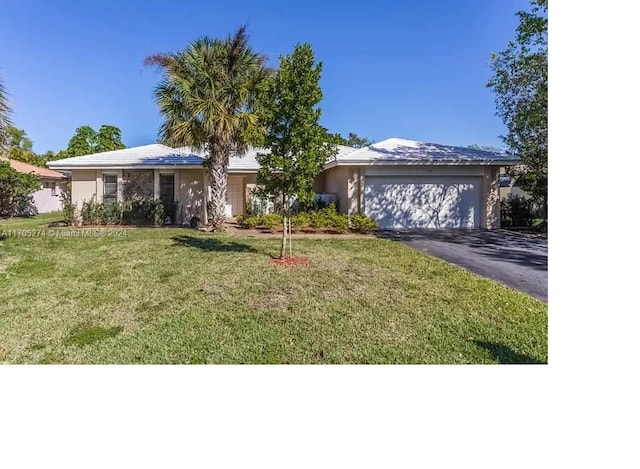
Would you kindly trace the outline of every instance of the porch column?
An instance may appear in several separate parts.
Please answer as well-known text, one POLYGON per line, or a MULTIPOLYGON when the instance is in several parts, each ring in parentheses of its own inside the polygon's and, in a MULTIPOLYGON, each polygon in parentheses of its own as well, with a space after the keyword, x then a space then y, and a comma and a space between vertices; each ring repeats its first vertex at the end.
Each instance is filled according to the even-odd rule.
POLYGON ((121 169, 117 170, 117 196, 116 196, 118 201, 122 201, 123 199, 123 171, 124 170, 121 169))
POLYGON ((158 199, 159 198, 160 188, 159 175, 159 171, 158 169, 154 169, 154 179, 153 183, 154 199, 158 199))
POLYGON ((96 174, 96 184, 95 197, 95 201, 101 203, 103 200, 103 178, 102 171, 97 169, 96 174))

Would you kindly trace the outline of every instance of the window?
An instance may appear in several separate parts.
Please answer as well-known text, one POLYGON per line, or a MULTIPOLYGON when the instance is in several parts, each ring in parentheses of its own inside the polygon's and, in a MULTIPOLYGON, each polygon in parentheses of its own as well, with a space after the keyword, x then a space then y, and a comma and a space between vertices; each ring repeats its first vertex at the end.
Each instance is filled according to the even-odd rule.
POLYGON ((118 190, 117 183, 117 174, 103 174, 103 202, 113 201, 117 201, 117 194, 118 190))

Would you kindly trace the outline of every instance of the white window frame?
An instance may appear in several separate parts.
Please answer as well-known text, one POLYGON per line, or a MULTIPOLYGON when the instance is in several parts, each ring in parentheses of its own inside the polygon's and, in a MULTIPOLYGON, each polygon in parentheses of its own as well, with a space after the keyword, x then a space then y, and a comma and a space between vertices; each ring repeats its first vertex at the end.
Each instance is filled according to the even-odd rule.
POLYGON ((109 200, 113 198, 114 202, 119 200, 119 191, 120 187, 119 180, 119 176, 117 172, 102 172, 102 201, 109 200), (106 184, 114 184, 106 182, 106 178, 111 176, 115 177, 115 194, 107 196, 105 191, 106 187, 106 184))

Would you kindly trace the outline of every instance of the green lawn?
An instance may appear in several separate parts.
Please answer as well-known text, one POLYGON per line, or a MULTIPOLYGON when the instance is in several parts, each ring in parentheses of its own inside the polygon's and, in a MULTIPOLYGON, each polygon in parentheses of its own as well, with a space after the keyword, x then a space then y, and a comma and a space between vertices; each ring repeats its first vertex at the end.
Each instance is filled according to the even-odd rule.
POLYGON ((373 239, 294 240, 294 250, 311 261, 311 267, 285 268, 268 264, 269 256, 278 253, 279 239, 236 238, 223 234, 208 234, 188 229, 127 229, 126 236, 86 237, 51 237, 45 224, 60 217, 56 213, 27 220, 0 221, 0 234, 10 235, 0 241, 0 363, 471 363, 547 363, 547 306, 531 297, 419 253, 392 241, 373 239), (43 233, 12 231, 21 229, 44 229, 43 233))

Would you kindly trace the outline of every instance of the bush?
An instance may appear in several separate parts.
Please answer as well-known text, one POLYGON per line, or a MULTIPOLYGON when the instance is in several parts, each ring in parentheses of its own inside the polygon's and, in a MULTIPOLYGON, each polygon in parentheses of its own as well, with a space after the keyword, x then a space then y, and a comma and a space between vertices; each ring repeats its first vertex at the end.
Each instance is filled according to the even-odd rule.
POLYGON ((93 198, 92 199, 84 202, 81 209, 81 217, 83 225, 93 225, 100 224, 102 220, 102 215, 101 204, 95 202, 93 198))
POLYGON ((334 203, 330 203, 328 207, 315 211, 309 213, 310 219, 310 226, 314 228, 320 228, 331 229, 340 232, 347 231, 349 228, 349 221, 347 215, 341 214, 337 212, 336 207, 334 203))
POLYGON ((235 218, 239 226, 244 229, 253 229, 260 224, 260 217, 256 216, 247 216, 239 215, 235 218))
POLYGON ((124 210, 123 203, 118 201, 114 201, 103 204, 103 217, 102 224, 111 225, 121 225, 123 222, 123 216, 124 210))
POLYGON ((260 223, 261 222, 261 218, 257 216, 248 216, 244 221, 247 227, 247 228, 252 229, 256 228, 260 223))
POLYGON ((165 205, 161 200, 152 198, 135 197, 124 201, 123 214, 122 216, 123 224, 132 225, 163 225, 165 216, 165 205))
POLYGON ((359 233, 370 233, 378 228, 377 222, 372 219, 368 216, 363 214, 357 214, 352 216, 350 220, 351 224, 351 229, 359 233))
POLYGON ((70 184, 68 184, 65 190, 62 191, 59 197, 61 201, 62 207, 63 216, 63 220, 67 226, 73 226, 78 224, 77 205, 72 203, 70 188, 70 184))
POLYGON ((282 216, 278 214, 272 213, 268 214, 260 216, 260 224, 271 231, 273 231, 277 226, 282 224, 282 216))
POLYGON ((311 222, 311 217, 309 213, 302 212, 292 216, 291 220, 292 230, 298 231, 309 226, 311 222))
POLYGON ((121 202, 117 201, 102 203, 96 202, 92 199, 83 203, 81 214, 82 224, 87 225, 118 225, 122 224, 131 225, 163 225, 165 215, 164 206, 161 200, 149 198, 135 198, 121 202))
POLYGON ((38 212, 34 204, 32 194, 40 188, 39 178, 34 174, 29 174, 21 173, 12 168, 8 162, 0 161, 0 216, 33 215, 38 212))
POLYGON ((512 194, 510 194, 506 199, 501 201, 500 211, 501 221, 501 226, 508 227, 528 227, 532 225, 534 220, 537 216, 537 212, 532 199, 512 194))

